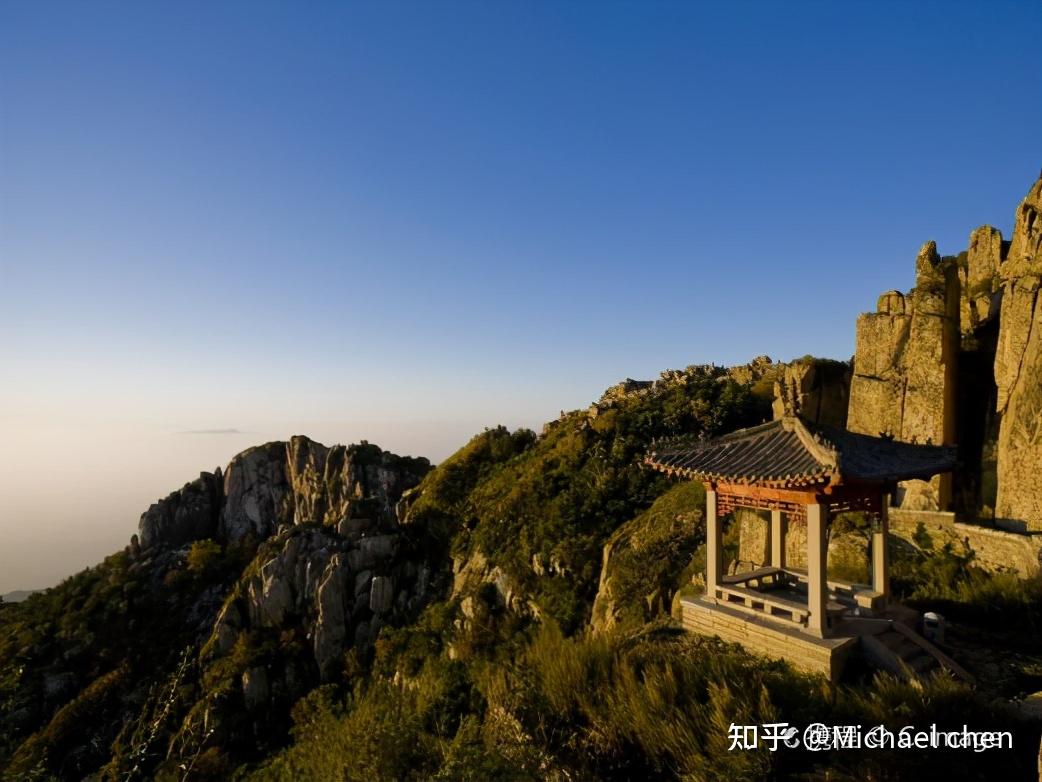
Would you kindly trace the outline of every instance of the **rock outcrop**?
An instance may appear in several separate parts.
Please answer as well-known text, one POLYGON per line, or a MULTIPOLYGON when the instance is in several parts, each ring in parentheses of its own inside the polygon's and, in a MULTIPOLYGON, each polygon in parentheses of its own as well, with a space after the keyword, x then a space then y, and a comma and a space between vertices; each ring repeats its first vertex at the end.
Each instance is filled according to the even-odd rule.
POLYGON ((216 532, 222 501, 222 476, 219 468, 213 473, 201 473, 198 478, 154 504, 141 516, 136 545, 146 548, 161 545, 176 547, 191 541, 214 536, 216 532))
POLYGON ((249 637, 254 646, 263 637, 301 639, 310 649, 311 669, 298 658, 284 666, 251 667, 241 672, 242 704, 248 712, 263 712, 269 699, 281 699, 289 704, 315 682, 328 679, 341 668, 346 650, 356 648, 365 654, 383 624, 411 613, 427 598, 433 566, 421 544, 405 538, 395 510, 408 508, 402 496, 417 485, 431 466, 426 459, 399 457, 370 444, 326 447, 303 436, 266 444, 239 453, 223 472, 206 473, 143 513, 133 551, 140 564, 164 558, 182 561, 187 543, 208 538, 237 549, 257 547, 256 554, 217 615, 201 656, 207 666, 230 656, 240 638, 249 637))
POLYGON ((999 333, 994 366, 1000 424, 997 453, 997 492, 995 516, 1010 525, 1042 531, 1042 483, 1038 480, 1042 469, 1042 297, 1039 293, 1042 282, 1042 177, 1034 185, 1017 210, 1014 230, 1007 258, 1001 268, 1002 300, 999 333))
POLYGON ((970 519, 994 517, 999 527, 1042 532, 1042 486, 1037 479, 1042 465, 1042 277, 1042 182, 1039 178, 1017 209, 1013 236, 1008 243, 994 227, 982 226, 970 233, 968 249, 956 257, 939 258, 933 242, 925 244, 916 261, 916 287, 908 294, 890 290, 878 298, 877 311, 859 316, 847 427, 856 432, 888 435, 904 441, 958 444, 961 464, 954 494, 949 490, 950 478, 943 475, 928 483, 908 482, 898 494, 899 505, 906 510, 953 510, 970 519))
POLYGON ((624 626, 637 626, 669 611, 675 593, 693 574, 692 557, 696 547, 705 540, 704 511, 704 490, 699 483, 684 483, 676 486, 663 495, 644 513, 617 528, 604 546, 599 585, 593 606, 590 627, 594 633, 606 632, 624 626))
MULTIPOLYGON (((254 558, 228 593, 199 656, 206 677, 226 676, 228 670, 237 670, 236 686, 242 697, 209 706, 204 720, 239 735, 246 730, 239 711, 256 721, 286 710, 311 687, 334 678, 343 670, 348 651, 367 656, 382 626, 411 619, 441 585, 432 574, 446 569, 423 541, 423 529, 402 527, 395 508, 408 509, 402 495, 417 485, 429 468, 427 460, 398 457, 369 444, 328 448, 301 436, 284 443, 271 443, 246 451, 234 458, 216 487, 224 492, 219 514, 212 515, 211 531, 230 549, 257 546, 254 558), (256 649, 266 649, 263 666, 256 664, 256 649)), ((164 552, 173 539, 159 536, 145 552, 164 552)))
POLYGON ((804 357, 783 366, 774 386, 773 414, 775 419, 787 416, 798 415, 811 422, 832 426, 842 429, 846 427, 851 379, 851 367, 847 363, 810 357, 804 357))
POLYGON ((394 520, 395 506, 406 490, 414 487, 431 467, 427 459, 396 456, 368 443, 328 447, 299 435, 286 442, 272 442, 246 450, 233 458, 225 470, 206 474, 153 506, 140 518, 139 539, 141 547, 176 547, 193 540, 212 537, 222 542, 238 542, 248 537, 260 542, 286 527, 308 522, 334 526, 354 517, 386 522, 394 520))
POLYGON ((1004 243, 1000 231, 986 224, 971 232, 967 251, 959 257, 960 306, 960 324, 963 335, 970 335, 984 324, 998 315, 999 311, 1001 283, 1000 266, 1004 258, 1004 243))
POLYGON ((218 531, 221 540, 237 541, 251 534, 258 540, 266 539, 281 525, 290 523, 294 516, 287 472, 286 443, 272 442, 245 451, 234 457, 225 471, 223 489, 224 499, 218 531))
MULTIPOLYGON (((876 312, 859 315, 847 426, 851 431, 892 437, 906 442, 955 444, 956 428, 955 408, 959 331, 960 296, 956 258, 940 258, 934 242, 925 243, 916 260, 916 286, 907 296, 892 290, 879 297, 876 312)), ((906 481, 899 499, 902 507, 927 510, 947 509, 950 499, 950 476, 939 476, 929 481, 906 481)))
POLYGON ((232 649, 240 633, 272 631, 279 633, 294 631, 309 640, 317 678, 326 680, 338 669, 347 650, 354 647, 364 651, 395 612, 411 612, 426 599, 432 565, 425 562, 423 553, 405 546, 410 556, 398 556, 403 544, 400 533, 382 532, 362 533, 358 527, 345 536, 332 527, 302 526, 288 529, 264 545, 250 569, 220 613, 207 646, 207 657, 222 657, 232 649), (381 541, 381 546, 368 545, 373 539, 381 541))

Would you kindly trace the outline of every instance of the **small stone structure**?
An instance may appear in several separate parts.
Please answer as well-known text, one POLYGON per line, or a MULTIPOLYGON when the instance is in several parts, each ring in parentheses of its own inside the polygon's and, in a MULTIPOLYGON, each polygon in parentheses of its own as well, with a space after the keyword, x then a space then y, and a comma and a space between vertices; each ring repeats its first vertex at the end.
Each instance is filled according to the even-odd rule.
POLYGON ((888 496, 900 480, 924 480, 954 468, 955 450, 940 446, 913 445, 808 423, 796 417, 787 417, 711 440, 678 439, 659 444, 645 460, 648 465, 667 474, 705 483, 707 555, 704 596, 680 601, 686 627, 744 644, 751 650, 785 658, 802 669, 820 672, 835 680, 849 651, 861 636, 887 632, 893 623, 885 617, 890 593, 888 567, 888 496), (828 579, 828 524, 833 513, 859 511, 873 517, 871 585, 859 585, 828 579), (771 514, 769 539, 770 565, 729 576, 723 572, 722 518, 740 508, 767 509, 771 514), (787 560, 786 540, 789 526, 806 529, 806 570, 793 567, 787 560))

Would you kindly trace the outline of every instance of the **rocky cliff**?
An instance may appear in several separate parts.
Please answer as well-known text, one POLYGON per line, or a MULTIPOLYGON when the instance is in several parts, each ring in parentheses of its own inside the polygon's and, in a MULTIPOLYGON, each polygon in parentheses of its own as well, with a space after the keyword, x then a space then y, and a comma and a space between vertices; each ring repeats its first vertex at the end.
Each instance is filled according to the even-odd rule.
POLYGON ((235 457, 225 470, 201 474, 199 478, 150 507, 140 518, 138 536, 141 547, 175 547, 194 540, 211 537, 221 542, 237 542, 246 538, 262 541, 281 529, 306 522, 333 526, 351 517, 364 517, 387 523, 394 517, 394 506, 405 490, 417 484, 431 466, 426 459, 398 457, 365 442, 357 445, 327 447, 300 435, 285 442, 272 442, 246 450, 235 457))
MULTIPOLYGON (((876 312, 860 315, 856 328, 856 349, 847 425, 853 431, 874 435, 887 435, 906 442, 955 444, 955 377, 958 355, 959 314, 959 286, 955 259, 940 257, 933 241, 924 244, 916 260, 916 286, 907 296, 892 290, 879 297, 876 312)), ((950 502, 950 477, 941 475, 929 481, 907 481, 899 503, 904 507, 927 509, 946 507, 950 502)))
POLYGON ((990 518, 1010 528, 1042 530, 1042 490, 1036 482, 1042 460, 1042 309, 1038 294, 1042 272, 1040 210, 1042 206, 1042 179, 1038 180, 1018 208, 1012 241, 1006 243, 997 229, 985 225, 971 232, 967 251, 941 258, 933 241, 923 245, 916 260, 916 286, 911 292, 888 291, 879 297, 876 311, 859 316, 847 425, 853 431, 891 436, 903 441, 958 444, 961 466, 956 475, 904 483, 895 499, 902 508, 913 510, 953 510, 969 518, 990 518))
POLYGON ((233 744, 259 732, 257 720, 284 718, 290 706, 309 689, 343 670, 349 651, 365 657, 383 624, 413 616, 428 595, 433 572, 441 566, 404 534, 397 512, 404 494, 418 484, 431 467, 426 459, 400 457, 367 443, 328 447, 298 435, 287 442, 272 442, 240 452, 225 469, 203 475, 149 508, 141 517, 138 536, 128 551, 143 566, 193 543, 211 539, 221 546, 255 548, 255 556, 226 595, 201 651, 200 660, 202 680, 226 680, 220 699, 208 700, 189 712, 177 734, 183 740, 204 730, 218 732, 222 741, 233 744), (261 655, 242 651, 267 645, 282 651, 261 655))
POLYGON ((997 452, 997 491, 995 517, 1036 530, 1042 530, 1042 483, 1038 480, 1042 472, 1042 297, 1039 292, 1042 281, 1042 178, 1039 179, 1019 206, 1008 254, 1001 266, 1001 291, 1002 297, 999 332, 994 366, 997 395, 996 408, 1001 420, 997 452))

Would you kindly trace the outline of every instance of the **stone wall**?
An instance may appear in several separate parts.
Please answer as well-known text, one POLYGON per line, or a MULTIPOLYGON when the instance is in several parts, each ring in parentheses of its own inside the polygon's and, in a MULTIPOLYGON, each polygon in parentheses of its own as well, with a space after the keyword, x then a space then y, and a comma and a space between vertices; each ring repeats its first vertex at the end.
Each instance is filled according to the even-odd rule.
POLYGON ((681 599, 679 605, 683 627, 689 631, 709 636, 717 636, 726 641, 740 644, 749 651, 776 659, 781 658, 802 671, 824 675, 833 681, 837 681, 845 662, 856 645, 857 638, 839 638, 817 639, 795 629, 789 630, 763 618, 724 606, 708 604, 698 599, 681 599))
POLYGON ((920 524, 932 540, 932 546, 935 551, 946 543, 966 546, 974 551, 976 564, 988 571, 1012 571, 1025 578, 1038 575, 1042 548, 1042 534, 1020 533, 976 524, 957 522, 954 514, 942 512, 921 512, 893 509, 890 514, 890 533, 913 545, 918 545, 915 536, 920 524))

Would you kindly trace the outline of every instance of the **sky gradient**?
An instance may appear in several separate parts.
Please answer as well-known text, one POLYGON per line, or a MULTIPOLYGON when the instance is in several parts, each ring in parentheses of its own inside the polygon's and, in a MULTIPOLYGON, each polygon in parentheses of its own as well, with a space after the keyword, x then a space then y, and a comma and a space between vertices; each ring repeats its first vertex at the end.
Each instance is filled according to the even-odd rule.
POLYGON ((911 287, 917 248, 933 238, 943 253, 957 253, 974 227, 989 222, 1009 234, 1016 205, 1042 166, 1042 9, 1037 2, 545 3, 43 3, 0 0, 0 554, 0 590, 46 586, 125 544, 147 504, 251 444, 303 432, 327 443, 367 438, 389 449, 441 459, 486 425, 532 426, 589 402, 615 381, 694 363, 741 363, 761 353, 783 360, 809 353, 846 359, 853 353, 855 317, 887 289, 911 287))

